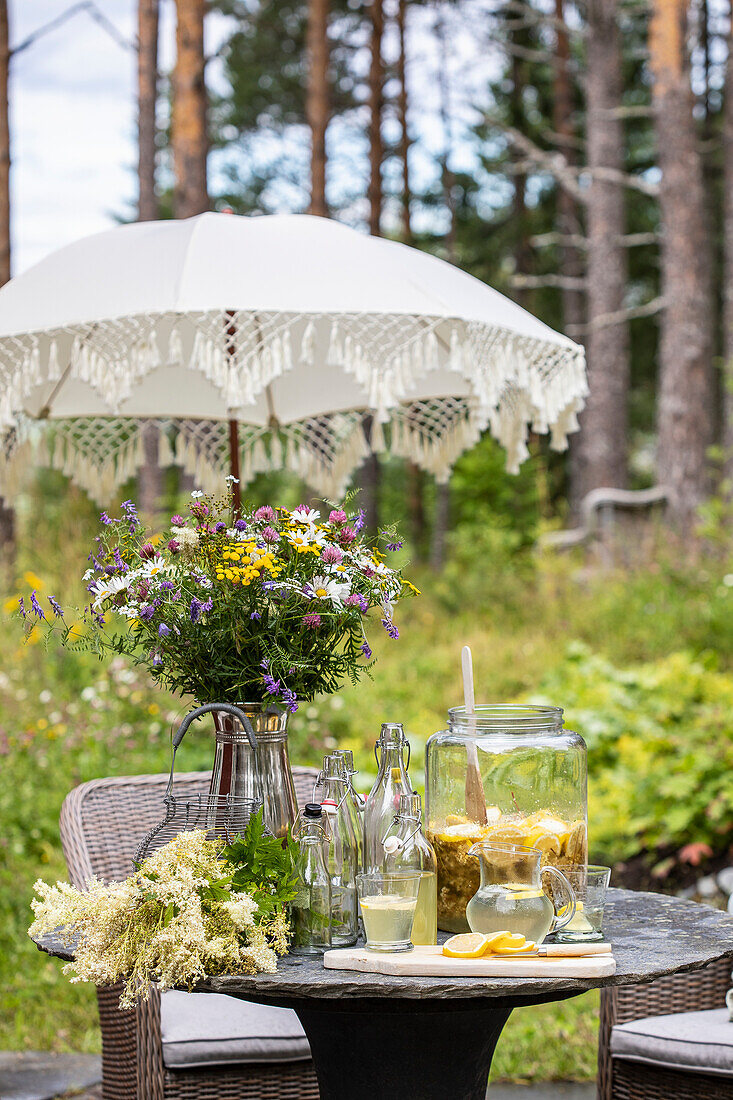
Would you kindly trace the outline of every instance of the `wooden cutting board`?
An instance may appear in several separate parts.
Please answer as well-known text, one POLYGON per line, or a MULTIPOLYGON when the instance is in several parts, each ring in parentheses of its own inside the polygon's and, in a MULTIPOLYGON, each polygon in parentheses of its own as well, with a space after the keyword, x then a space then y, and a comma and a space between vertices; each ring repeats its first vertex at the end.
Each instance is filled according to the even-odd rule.
POLYGON ((445 977, 556 977, 589 978, 606 977, 616 972, 616 962, 609 950, 597 952, 607 945, 594 944, 597 953, 581 957, 535 956, 525 957, 501 957, 493 955, 475 959, 453 959, 442 954, 442 947, 438 945, 415 947, 411 952, 397 953, 379 953, 356 947, 331 950, 324 953, 324 967, 331 969, 339 969, 391 975, 445 977))

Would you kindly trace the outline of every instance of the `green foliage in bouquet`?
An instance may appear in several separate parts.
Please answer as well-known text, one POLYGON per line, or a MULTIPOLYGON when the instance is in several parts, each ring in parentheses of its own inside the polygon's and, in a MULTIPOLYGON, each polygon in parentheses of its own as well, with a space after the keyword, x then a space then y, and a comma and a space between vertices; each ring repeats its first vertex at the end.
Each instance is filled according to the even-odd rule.
POLYGON ((29 634, 40 621, 61 632, 64 644, 93 650, 101 657, 110 652, 128 655, 148 667, 154 679, 168 689, 204 702, 277 702, 294 712, 299 700, 337 691, 347 677, 355 683, 368 668, 372 653, 364 627, 369 610, 376 609, 389 638, 400 636, 393 619, 396 602, 417 590, 383 559, 402 545, 389 530, 372 543, 363 536, 363 512, 352 514, 335 507, 322 522, 319 512, 302 505, 292 511, 272 507, 246 508, 238 519, 233 516, 231 495, 218 499, 194 491, 187 515, 172 515, 169 531, 149 538, 131 501, 124 502, 120 519, 101 514, 103 529, 89 558, 90 566, 84 576, 92 600, 80 619, 68 623, 63 608, 51 597, 46 611, 33 592, 29 607, 19 601, 29 634), (124 632, 114 628, 121 618, 127 623, 124 632))
POLYGON ((34 886, 39 897, 31 902, 36 918, 29 932, 34 936, 59 931, 66 943, 74 943, 75 959, 63 968, 73 982, 89 981, 101 986, 123 981, 122 1008, 147 997, 151 983, 158 982, 163 989, 184 986, 190 989, 204 977, 218 974, 272 972, 277 968, 277 956, 287 952, 290 931, 286 907, 295 895, 295 844, 289 837, 286 844, 264 833, 261 811, 250 819, 243 835, 227 846, 220 840, 207 839, 206 830, 183 832, 141 863, 133 876, 120 883, 104 884, 92 878, 84 892, 59 881, 53 887, 40 880, 34 886))

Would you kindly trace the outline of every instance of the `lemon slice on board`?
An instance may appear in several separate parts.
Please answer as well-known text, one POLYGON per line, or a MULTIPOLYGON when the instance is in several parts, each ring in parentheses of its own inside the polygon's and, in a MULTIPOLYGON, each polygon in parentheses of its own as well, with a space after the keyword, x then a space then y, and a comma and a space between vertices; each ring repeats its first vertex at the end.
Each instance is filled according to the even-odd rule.
POLYGON ((494 944, 506 937, 509 933, 502 931, 487 935, 479 933, 464 933, 452 936, 443 946, 443 954, 448 957, 455 958, 479 958, 492 949, 494 944))
POLYGON ((535 942, 531 941, 526 941, 522 946, 512 946, 496 947, 492 948, 492 953, 501 956, 509 956, 531 954, 537 952, 537 946, 535 942))

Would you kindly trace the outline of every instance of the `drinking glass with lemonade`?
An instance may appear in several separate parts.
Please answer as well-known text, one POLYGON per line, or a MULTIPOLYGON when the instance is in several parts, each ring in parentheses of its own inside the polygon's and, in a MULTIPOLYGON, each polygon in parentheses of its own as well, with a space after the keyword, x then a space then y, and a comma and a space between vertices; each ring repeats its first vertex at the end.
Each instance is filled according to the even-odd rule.
POLYGON ((376 872, 357 876, 357 884, 361 914, 363 922, 367 949, 382 952, 398 952, 412 950, 411 936, 422 876, 420 872, 376 872))

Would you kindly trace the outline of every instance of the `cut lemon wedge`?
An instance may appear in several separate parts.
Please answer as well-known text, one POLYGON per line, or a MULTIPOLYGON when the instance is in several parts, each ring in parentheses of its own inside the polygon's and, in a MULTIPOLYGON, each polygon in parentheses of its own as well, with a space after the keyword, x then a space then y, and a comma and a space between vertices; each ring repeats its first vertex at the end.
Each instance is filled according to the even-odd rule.
POLYGON ((535 942, 531 941, 526 941, 522 946, 515 946, 493 947, 492 952, 498 955, 521 955, 533 953, 537 951, 537 946, 535 942))
POLYGON ((485 954, 488 948, 491 937, 478 933, 463 933, 451 937, 443 946, 443 955, 453 958, 463 958, 467 959, 478 958, 485 954))
POLYGON ((498 951, 507 948, 520 948, 527 942, 525 936, 519 933, 503 932, 495 935, 492 941, 492 951, 498 951))

